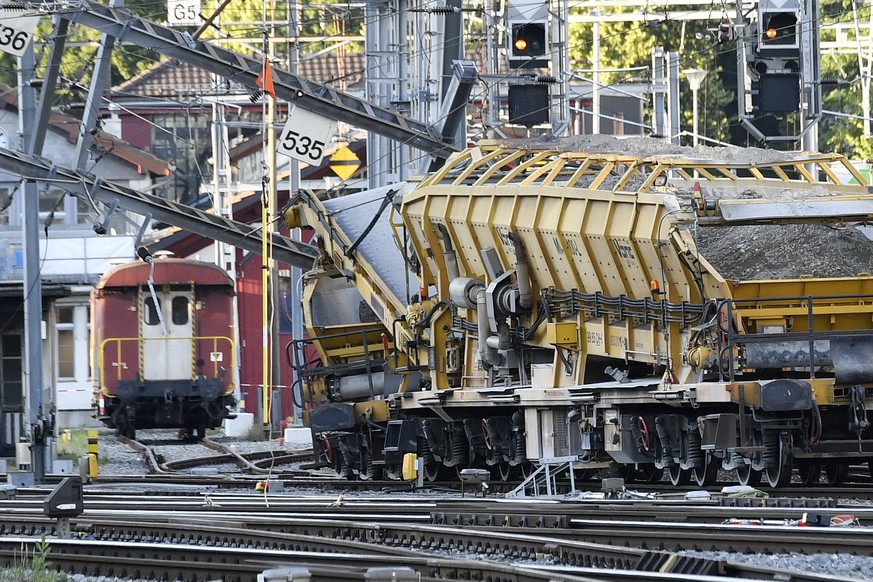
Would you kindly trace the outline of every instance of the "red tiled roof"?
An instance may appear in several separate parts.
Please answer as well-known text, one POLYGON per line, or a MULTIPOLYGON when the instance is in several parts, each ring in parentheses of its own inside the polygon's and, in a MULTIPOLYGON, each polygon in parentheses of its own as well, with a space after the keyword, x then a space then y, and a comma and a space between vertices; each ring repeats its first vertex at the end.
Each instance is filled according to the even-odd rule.
MULTIPOLYGON (((168 59, 135 77, 113 88, 115 99, 126 97, 146 97, 162 99, 178 100, 205 94, 225 93, 229 91, 241 93, 247 92, 246 88, 227 79, 221 79, 217 82, 211 73, 195 66, 172 59, 168 59)), ((301 60, 297 70, 297 75, 321 84, 328 84, 343 90, 359 86, 363 81, 365 69, 365 55, 360 53, 349 53, 342 57, 334 53, 327 53, 308 60, 301 60)))
MULTIPOLYGON (((167 59, 137 76, 113 88, 114 100, 120 100, 127 97, 151 98, 178 101, 206 94, 247 93, 247 89, 231 80, 222 78, 217 81, 213 74, 197 67, 174 59, 167 59)), ((296 74, 300 77, 325 85, 330 85, 342 91, 361 88, 364 81, 366 70, 366 56, 362 53, 346 53, 328 52, 309 59, 305 57, 299 63, 296 74)), ((465 57, 475 62, 480 72, 486 71, 483 51, 470 50, 465 57)))

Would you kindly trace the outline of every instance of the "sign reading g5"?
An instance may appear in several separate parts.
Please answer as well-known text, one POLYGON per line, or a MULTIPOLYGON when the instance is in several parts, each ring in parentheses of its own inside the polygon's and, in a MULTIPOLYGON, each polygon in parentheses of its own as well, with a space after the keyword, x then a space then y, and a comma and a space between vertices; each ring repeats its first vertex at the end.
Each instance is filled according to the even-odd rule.
POLYGON ((168 23, 171 25, 198 25, 202 20, 200 15, 201 11, 201 0, 169 0, 167 9, 168 11, 168 23))
POLYGON ((20 57, 24 55, 24 50, 32 40, 35 29, 40 17, 39 11, 26 8, 21 5, 13 3, 1 3, 0 8, 0 51, 20 57))

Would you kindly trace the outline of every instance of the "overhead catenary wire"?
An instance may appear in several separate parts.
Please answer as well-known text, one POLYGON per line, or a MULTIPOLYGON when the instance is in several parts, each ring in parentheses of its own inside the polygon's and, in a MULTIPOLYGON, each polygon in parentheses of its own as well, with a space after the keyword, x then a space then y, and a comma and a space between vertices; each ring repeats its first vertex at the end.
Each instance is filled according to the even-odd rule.
POLYGON ((620 80, 617 82, 622 82, 620 80))
MULTIPOLYGON (((628 76, 628 77, 621 79, 618 80, 613 83, 608 84, 610 85, 614 85, 628 79, 640 79, 643 77, 641 76, 628 76)), ((701 49, 701 50, 697 52, 703 54, 703 52, 711 50, 712 49, 708 47, 708 48, 701 49)), ((400 147, 405 144, 400 144, 396 147, 400 147)), ((850 11, 844 11, 848 13, 850 11)), ((386 154, 384 155, 388 155, 390 154, 386 154)))

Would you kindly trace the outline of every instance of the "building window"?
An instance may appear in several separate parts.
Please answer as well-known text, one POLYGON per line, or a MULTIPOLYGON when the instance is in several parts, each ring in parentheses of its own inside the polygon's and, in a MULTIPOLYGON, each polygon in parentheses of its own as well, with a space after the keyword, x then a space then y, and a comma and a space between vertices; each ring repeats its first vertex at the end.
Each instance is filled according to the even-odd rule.
MULTIPOLYGON (((81 196, 77 197, 70 197, 72 203, 75 207, 76 220, 78 224, 85 224, 92 225, 100 219, 100 214, 91 199, 86 196, 81 196)), ((113 224, 110 224, 106 231, 109 232, 116 221, 121 219, 118 213, 110 219, 113 224)), ((123 233, 122 229, 120 232, 123 233)))
POLYGON ((56 310, 57 349, 58 356, 57 360, 58 364, 58 380, 75 380, 75 351, 74 306, 59 306, 56 310))
POLYGON ((0 365, 0 375, 2 375, 2 406, 4 411, 8 412, 21 411, 23 404, 22 349, 22 336, 15 334, 10 335, 3 335, 0 353, 1 364, 0 365))
POLYGON ((207 115, 178 114, 154 116, 153 120, 155 129, 152 141, 152 152, 157 156, 174 164, 173 182, 160 192, 166 198, 184 204, 204 208, 212 206, 207 196, 201 200, 200 185, 211 181, 211 169, 207 161, 210 157, 211 141, 207 115))
POLYGON ((58 303, 55 307, 55 371, 57 380, 61 382, 87 382, 90 375, 89 340, 90 325, 89 304, 58 303))

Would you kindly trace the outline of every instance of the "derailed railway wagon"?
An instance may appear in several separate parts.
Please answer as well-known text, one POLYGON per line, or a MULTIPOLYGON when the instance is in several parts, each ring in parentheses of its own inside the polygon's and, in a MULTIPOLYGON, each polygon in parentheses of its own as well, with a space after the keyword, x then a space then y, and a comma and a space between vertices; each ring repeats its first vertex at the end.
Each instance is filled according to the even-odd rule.
POLYGON ((873 435, 867 415, 873 393, 873 244, 850 228, 873 217, 873 197, 869 197, 859 172, 838 155, 762 152, 744 159, 727 149, 722 159, 701 159, 698 154, 640 155, 580 147, 566 142, 535 144, 488 142, 452 157, 440 171, 408 183, 326 202, 304 192, 284 211, 288 225, 315 228, 325 249, 317 267, 304 278, 308 338, 288 347, 289 358, 306 387, 307 417, 320 461, 351 477, 400 476, 405 453, 418 454, 429 480, 470 467, 489 468, 496 478, 508 478, 538 465, 564 463, 578 471, 609 469, 637 479, 712 483, 720 468, 732 470, 742 484, 786 485, 796 468, 804 482, 818 481, 823 469, 830 483, 844 478, 849 464, 873 461, 873 435), (817 235, 836 229, 852 239, 851 261, 817 235), (756 269, 730 273, 739 262, 756 269), (319 357, 304 357, 309 345, 319 357))
POLYGON ((203 438, 206 429, 219 427, 224 419, 230 417, 235 404, 233 377, 235 362, 233 303, 234 283, 227 273, 216 265, 188 259, 148 257, 146 261, 137 261, 111 268, 97 283, 91 297, 91 342, 98 417, 104 424, 133 439, 137 429, 176 428, 185 430, 189 436, 203 438))

